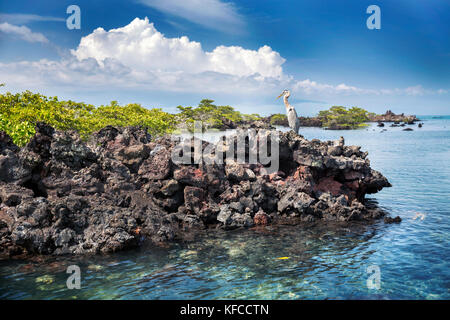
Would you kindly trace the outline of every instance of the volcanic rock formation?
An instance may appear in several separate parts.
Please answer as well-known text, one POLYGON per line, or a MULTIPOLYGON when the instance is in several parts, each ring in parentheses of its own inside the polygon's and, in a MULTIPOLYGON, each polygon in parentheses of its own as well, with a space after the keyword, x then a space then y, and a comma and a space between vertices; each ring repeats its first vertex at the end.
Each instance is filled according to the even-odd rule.
MULTIPOLYGON (((342 138, 338 141, 307 140, 292 132, 278 134, 280 170, 271 173, 260 163, 244 164, 228 159, 223 163, 177 164, 172 159, 172 154, 181 144, 168 137, 152 138, 143 128, 131 127, 123 128, 107 127, 92 135, 87 142, 81 140, 76 132, 57 131, 44 123, 38 123, 35 137, 23 148, 18 148, 4 132, 0 132, 0 257, 4 259, 16 256, 40 254, 47 255, 98 253, 113 252, 139 246, 146 241, 163 242, 183 239, 188 234, 207 228, 219 228, 228 229, 259 226, 287 221, 324 223, 330 221, 372 220, 385 216, 383 211, 366 203, 365 195, 391 186, 385 177, 371 168, 367 155, 356 146, 345 146, 342 138)), ((203 149, 212 146, 203 140, 201 144, 203 149)))

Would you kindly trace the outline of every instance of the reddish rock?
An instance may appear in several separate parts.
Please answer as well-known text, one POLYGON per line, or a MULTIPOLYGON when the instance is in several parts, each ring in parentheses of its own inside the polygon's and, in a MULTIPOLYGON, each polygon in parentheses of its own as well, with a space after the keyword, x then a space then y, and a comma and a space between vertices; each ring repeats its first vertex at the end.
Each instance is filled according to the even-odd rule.
POLYGON ((315 191, 329 192, 333 195, 336 196, 340 196, 338 195, 342 194, 342 189, 341 191, 342 184, 334 179, 333 177, 327 177, 320 179, 319 182, 314 188, 315 191))
POLYGON ((306 166, 302 166, 300 165, 294 173, 293 178, 296 179, 303 179, 303 180, 311 178, 311 170, 306 166))
POLYGON ((152 180, 161 180, 167 178, 170 172, 171 166, 171 156, 169 151, 165 148, 162 148, 152 155, 142 163, 138 171, 138 173, 141 177, 146 178, 152 180))
POLYGON ((265 212, 261 210, 257 212, 254 217, 254 224, 257 225, 268 225, 270 222, 270 216, 265 213, 265 212))
POLYGON ((203 181, 204 175, 201 169, 196 168, 191 166, 184 166, 174 171, 174 179, 181 183, 182 183, 193 186, 201 186, 203 185, 203 181))
POLYGON ((355 191, 359 190, 360 186, 359 182, 356 180, 352 181, 350 181, 345 183, 346 186, 350 189, 354 191, 355 191))

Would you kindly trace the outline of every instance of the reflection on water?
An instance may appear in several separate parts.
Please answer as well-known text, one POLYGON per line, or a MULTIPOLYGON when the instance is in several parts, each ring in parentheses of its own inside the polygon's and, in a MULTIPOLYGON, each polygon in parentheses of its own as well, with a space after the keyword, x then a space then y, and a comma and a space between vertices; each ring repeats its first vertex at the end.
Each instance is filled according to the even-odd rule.
POLYGON ((407 133, 398 128, 390 128, 385 132, 373 125, 367 129, 355 131, 327 131, 315 128, 300 128, 305 138, 336 139, 343 134, 347 144, 362 145, 364 150, 368 150, 372 166, 388 177, 393 186, 374 196, 382 207, 404 219, 400 225, 385 225, 382 221, 366 226, 358 224, 344 225, 315 225, 270 227, 263 229, 210 232, 199 235, 195 241, 183 244, 173 244, 166 248, 151 247, 107 256, 74 257, 39 259, 35 261, 16 261, 0 262, 0 299, 263 299, 450 299, 449 239, 450 171, 448 164, 450 153, 449 119, 429 119, 422 128, 407 133), (81 290, 68 290, 66 268, 72 264, 78 264, 82 271, 81 290), (381 289, 368 289, 366 268, 372 265, 380 266, 381 273, 381 289))

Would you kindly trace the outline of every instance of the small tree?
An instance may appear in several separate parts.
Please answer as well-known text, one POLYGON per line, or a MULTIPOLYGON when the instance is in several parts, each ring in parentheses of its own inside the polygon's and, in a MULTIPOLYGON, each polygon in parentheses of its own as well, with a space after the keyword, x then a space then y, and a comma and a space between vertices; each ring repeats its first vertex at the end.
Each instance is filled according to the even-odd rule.
POLYGON ((357 107, 353 107, 348 110, 342 106, 332 106, 329 110, 319 111, 318 117, 322 122, 322 126, 327 127, 332 127, 337 126, 342 127, 346 127, 354 129, 366 126, 365 122, 369 121, 369 115, 367 111, 361 108, 357 107))

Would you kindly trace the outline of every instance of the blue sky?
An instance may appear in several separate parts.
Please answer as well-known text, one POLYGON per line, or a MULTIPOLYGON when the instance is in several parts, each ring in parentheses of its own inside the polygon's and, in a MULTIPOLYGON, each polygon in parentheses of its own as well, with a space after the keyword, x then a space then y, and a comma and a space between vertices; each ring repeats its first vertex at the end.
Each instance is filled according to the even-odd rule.
POLYGON ((121 103, 138 102, 149 107, 160 107, 173 112, 177 105, 196 105, 201 98, 210 98, 221 104, 233 105, 242 111, 266 114, 284 112, 282 103, 274 98, 285 88, 292 90, 291 99, 300 114, 311 115, 332 105, 359 106, 375 112, 389 110, 418 114, 450 114, 450 2, 443 0, 419 0, 373 1, 357 0, 335 1, 252 1, 199 0, 65 1, 17 1, 0 3, 0 81, 8 85, 1 90, 18 91, 28 89, 63 98, 101 104, 117 99, 121 103), (66 8, 73 3, 81 8, 81 30, 66 29, 66 8), (369 30, 366 25, 368 5, 377 4, 381 10, 381 30, 369 30), (104 30, 93 32, 100 27, 104 30))

